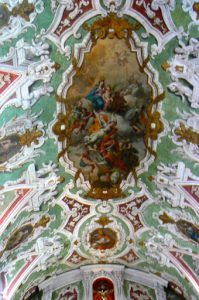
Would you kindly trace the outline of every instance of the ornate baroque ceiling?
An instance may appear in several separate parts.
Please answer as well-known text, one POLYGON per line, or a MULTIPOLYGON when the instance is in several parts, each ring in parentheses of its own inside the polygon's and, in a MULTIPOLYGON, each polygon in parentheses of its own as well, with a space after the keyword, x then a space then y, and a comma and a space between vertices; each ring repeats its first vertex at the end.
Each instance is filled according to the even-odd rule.
POLYGON ((199 299, 198 265, 199 261, 198 245, 199 239, 198 215, 199 183, 199 0, 48 0, 0 0, 0 230, 0 300, 45 299, 91 300, 94 288, 94 299, 113 299, 113 286, 116 299, 193 299, 199 299), (111 279, 103 283, 105 294, 99 279, 92 285, 93 281, 100 277, 111 279))

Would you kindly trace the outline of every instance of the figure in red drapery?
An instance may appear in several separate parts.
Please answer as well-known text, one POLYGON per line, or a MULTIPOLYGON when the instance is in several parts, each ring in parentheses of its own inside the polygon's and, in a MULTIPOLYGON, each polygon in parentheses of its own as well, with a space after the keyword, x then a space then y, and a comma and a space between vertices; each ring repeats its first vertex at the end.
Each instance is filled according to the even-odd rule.
POLYGON ((115 300, 114 293, 114 287, 112 281, 106 278, 98 278, 93 284, 93 300, 115 300))

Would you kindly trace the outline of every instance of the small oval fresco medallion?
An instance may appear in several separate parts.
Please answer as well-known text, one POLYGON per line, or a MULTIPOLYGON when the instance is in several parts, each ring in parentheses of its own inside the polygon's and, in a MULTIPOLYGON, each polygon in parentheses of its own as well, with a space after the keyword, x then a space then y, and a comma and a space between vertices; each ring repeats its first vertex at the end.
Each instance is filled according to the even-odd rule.
POLYGON ((117 233, 110 228, 96 228, 90 235, 90 243, 91 247, 97 250, 105 250, 114 248, 117 242, 117 233))

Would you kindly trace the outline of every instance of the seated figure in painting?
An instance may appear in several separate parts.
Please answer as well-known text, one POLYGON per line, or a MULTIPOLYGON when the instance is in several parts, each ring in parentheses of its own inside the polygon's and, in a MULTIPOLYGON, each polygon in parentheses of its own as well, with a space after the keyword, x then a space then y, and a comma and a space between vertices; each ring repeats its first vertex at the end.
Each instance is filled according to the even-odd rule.
POLYGON ((103 95, 104 103, 104 109, 107 110, 110 106, 110 105, 114 100, 113 101, 112 91, 110 86, 107 86, 104 91, 103 95))
POLYGON ((123 161, 121 157, 120 152, 119 144, 117 138, 117 130, 116 123, 114 122, 112 122, 112 126, 110 132, 107 133, 103 138, 100 145, 100 152, 101 154, 109 164, 112 167, 118 168, 122 170, 126 170, 126 166, 123 161))
POLYGON ((93 113, 88 111, 86 108, 82 108, 81 113, 81 117, 76 120, 73 125, 74 131, 74 133, 78 134, 81 131, 85 129, 86 129, 88 121, 90 120, 93 115, 93 113))
POLYGON ((86 97, 86 99, 92 102, 93 107, 96 112, 98 112, 102 110, 106 110, 109 106, 112 101, 113 103, 113 100, 111 88, 110 86, 105 86, 105 83, 102 79, 94 89, 92 89, 86 97))

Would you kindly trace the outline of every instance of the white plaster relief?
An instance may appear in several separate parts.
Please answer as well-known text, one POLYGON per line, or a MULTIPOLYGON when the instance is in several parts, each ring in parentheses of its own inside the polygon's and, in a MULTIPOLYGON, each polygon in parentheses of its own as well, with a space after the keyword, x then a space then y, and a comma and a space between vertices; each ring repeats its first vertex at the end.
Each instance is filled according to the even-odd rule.
POLYGON ((3 147, 1 148, 5 147, 6 152, 9 148, 10 152, 12 146, 12 150, 14 146, 19 148, 10 158, 1 163, 0 167, 2 171, 10 172, 15 169, 27 162, 32 162, 35 157, 39 156, 43 152, 39 149, 43 144, 45 140, 45 133, 43 128, 44 126, 41 121, 37 121, 38 115, 24 115, 19 117, 14 118, 3 125, 0 129, 0 141, 3 147), (30 144, 28 142, 24 144, 20 145, 20 141, 16 142, 12 141, 12 136, 18 137, 32 133, 30 132, 35 130, 35 129, 39 132, 39 136, 37 138, 32 140, 30 144), (4 141, 7 141, 5 146, 3 146, 4 141))
POLYGON ((84 281, 84 296, 83 300, 92 300, 92 285, 94 280, 101 277, 105 277, 110 279, 114 283, 115 294, 116 300, 124 300, 126 299, 123 293, 123 289, 122 288, 123 284, 123 280, 127 280, 131 282, 135 282, 146 286, 155 290, 157 296, 157 300, 161 300, 165 299, 160 297, 163 295, 163 289, 167 286, 168 282, 160 277, 153 274, 133 269, 129 269, 122 266, 108 264, 110 265, 94 265, 83 267, 77 270, 67 272, 63 274, 46 280, 39 284, 39 288, 43 291, 43 296, 42 300, 51 300, 51 296, 52 292, 63 287, 74 283, 80 281, 84 281))
POLYGON ((37 43, 33 40, 31 45, 25 42, 24 43, 24 39, 20 39, 16 44, 16 46, 10 49, 9 53, 4 57, 0 58, 0 66, 1 70, 7 74, 6 77, 1 74, 0 81, 1 87, 5 83, 5 79, 9 84, 9 74, 12 75, 12 73, 18 73, 19 78, 17 82, 10 85, 8 87, 1 95, 2 96, 2 100, 0 104, 0 113, 7 107, 13 105, 17 107, 21 107, 24 109, 28 109, 32 106, 43 96, 49 96, 53 92, 53 88, 49 83, 55 70, 55 64, 50 60, 49 56, 50 52, 49 45, 41 42, 37 43), (32 88, 32 85, 38 81, 43 82, 36 88, 32 88), (11 60, 14 64, 12 65, 6 63, 11 60))
POLYGON ((199 21, 197 12, 193 9, 193 5, 199 3, 198 0, 182 0, 182 8, 187 14, 188 12, 192 20, 192 22, 190 22, 189 26, 189 30, 190 30, 192 26, 197 26, 199 29, 198 25, 199 27, 199 21))
MULTIPOLYGON (((5 42, 15 38, 20 34, 30 28, 36 29, 36 27, 33 23, 33 22, 37 15, 42 13, 44 9, 44 5, 42 0, 32 0, 28 2, 34 5, 34 10, 29 16, 29 20, 26 20, 19 15, 15 16, 10 15, 8 23, 0 29, 0 45, 4 44, 5 42)), ((1 4, 4 4, 8 10, 8 13, 11 13, 12 9, 18 6, 19 5, 21 5, 22 1, 20 0, 1 0, 1 4)))
POLYGON ((179 46, 175 48, 175 55, 173 59, 169 63, 170 65, 168 69, 170 73, 171 77, 173 81, 168 87, 170 91, 181 97, 183 101, 186 99, 189 101, 192 108, 199 108, 199 101, 198 97, 199 91, 199 41, 194 38, 190 38, 188 44, 182 41, 184 40, 179 40, 179 46), (187 84, 182 81, 183 79, 187 84))
POLYGON ((199 162, 199 146, 197 140, 198 135, 199 137, 199 115, 194 112, 190 113, 186 113, 186 112, 181 113, 178 111, 182 119, 178 119, 174 121, 172 131, 172 141, 179 147, 174 151, 178 153, 184 154, 185 158, 189 157, 190 159, 194 161, 195 161, 197 165, 199 162))
POLYGON ((199 186, 199 179, 197 176, 193 175, 190 169, 185 167, 185 164, 181 161, 177 162, 179 163, 174 164, 170 164, 166 165, 162 163, 157 167, 157 174, 155 177, 155 182, 157 186, 156 193, 159 199, 167 202, 173 207, 178 207, 183 208, 187 206, 191 206, 197 213, 198 209, 198 205, 197 200, 183 189, 183 185, 194 186, 199 186))
MULTIPOLYGON (((169 12, 175 8, 175 0, 169 0, 171 1, 163 0, 154 0, 148 3, 144 0, 133 0, 138 6, 142 6, 145 10, 148 17, 153 23, 153 25, 137 11, 135 11, 130 7, 126 8, 123 13, 125 13, 131 16, 140 22, 144 27, 146 31, 143 35, 143 37, 148 37, 151 33, 156 39, 158 43, 151 46, 151 54, 153 59, 157 54, 162 52, 168 42, 175 36, 179 35, 179 29, 176 28, 171 17, 171 12, 169 12), (163 25, 163 21, 158 17, 156 15, 156 10, 160 9, 164 18, 164 20, 169 30, 166 34, 164 33, 165 29, 163 25), (154 27, 156 25, 162 26, 162 33, 154 27)), ((133 4, 130 0, 129 6, 133 4)))

